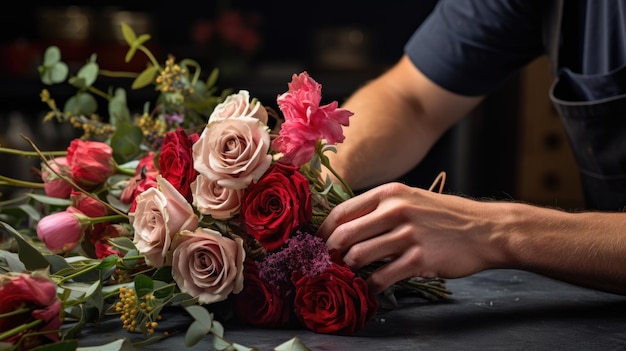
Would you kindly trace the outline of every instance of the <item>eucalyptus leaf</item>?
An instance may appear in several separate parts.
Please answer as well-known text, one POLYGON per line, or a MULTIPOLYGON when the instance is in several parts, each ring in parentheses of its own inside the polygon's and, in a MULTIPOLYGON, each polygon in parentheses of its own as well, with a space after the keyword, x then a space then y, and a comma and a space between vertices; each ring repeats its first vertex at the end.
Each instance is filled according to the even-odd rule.
POLYGON ((277 346, 274 350, 277 351, 312 351, 307 347, 305 346, 299 338, 295 337, 277 346))
POLYGON ((43 65, 47 66, 51 66, 57 63, 61 60, 61 53, 60 49, 56 46, 50 46, 44 51, 43 64, 43 65))
POLYGON ((123 123, 131 123, 130 112, 127 103, 127 98, 126 91, 121 88, 116 88, 113 96, 109 102, 109 123, 114 126, 117 126, 123 123))
POLYGON ((76 95, 72 97, 67 100, 64 106, 64 112, 76 115, 84 115, 89 116, 97 111, 97 101, 90 93, 79 91, 76 95))
POLYGON ((121 28, 123 36, 128 45, 131 46, 135 41, 137 37, 133 29, 129 25, 124 22, 121 23, 121 28))
POLYGON ((210 329, 198 321, 194 321, 189 326, 185 335, 184 342, 185 346, 190 347, 195 345, 205 337, 209 333, 210 329))
POLYGON ((115 159, 117 163, 122 163, 127 162, 140 152, 140 146, 143 140, 143 133, 139 127, 131 123, 122 123, 116 127, 116 130, 111 139, 110 144, 113 150, 115 159))
POLYGON ((202 306, 198 305, 186 306, 185 309, 193 318, 204 326, 208 330, 212 330, 213 320, 213 314, 208 312, 206 308, 202 306))
POLYGON ((90 62, 86 64, 78 71, 77 76, 84 80, 84 85, 88 87, 93 85, 96 80, 98 76, 99 68, 98 64, 95 62, 90 62))
POLYGON ((25 238, 17 231, 12 227, 6 223, 0 221, 0 225, 8 232, 12 234, 16 240, 18 244, 18 254, 20 259, 28 270, 37 270, 46 269, 50 264, 42 254, 35 247, 31 245, 29 241, 25 238))

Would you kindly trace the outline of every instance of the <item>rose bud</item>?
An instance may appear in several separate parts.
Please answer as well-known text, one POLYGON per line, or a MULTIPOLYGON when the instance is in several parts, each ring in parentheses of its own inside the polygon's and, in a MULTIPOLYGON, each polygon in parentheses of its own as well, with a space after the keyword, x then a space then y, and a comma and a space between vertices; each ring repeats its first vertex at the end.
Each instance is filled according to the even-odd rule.
POLYGON ((65 211, 54 213, 43 217, 38 223, 36 229, 38 238, 44 243, 49 250, 56 254, 64 254, 69 252, 75 248, 81 241, 84 235, 84 230, 90 225, 89 218, 74 208, 70 207, 65 211))
POLYGON ((43 162, 41 168, 42 171, 41 176, 44 183, 44 191, 47 196, 58 198, 67 198, 70 194, 73 186, 65 180, 59 177, 59 175, 71 177, 66 158, 64 157, 58 157, 49 162, 47 165, 43 162))
POLYGON ((113 174, 114 170, 113 149, 107 144, 102 142, 90 141, 86 141, 79 139, 74 139, 70 144, 67 151, 67 159, 73 180, 83 187, 90 188, 103 183, 113 174))

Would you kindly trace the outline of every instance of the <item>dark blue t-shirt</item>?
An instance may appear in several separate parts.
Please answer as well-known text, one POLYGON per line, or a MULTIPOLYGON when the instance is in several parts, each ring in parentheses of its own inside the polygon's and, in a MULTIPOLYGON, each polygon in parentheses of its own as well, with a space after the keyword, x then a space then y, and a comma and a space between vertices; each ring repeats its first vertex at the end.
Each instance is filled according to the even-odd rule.
MULTIPOLYGON (((484 95, 490 93, 513 73, 547 51, 542 36, 542 18, 550 0, 441 0, 431 14, 406 44, 405 51, 416 66, 428 77, 439 85, 453 92, 464 95, 484 95)), ((577 74, 604 74, 623 66, 626 61, 626 1, 616 0, 565 0, 563 20, 563 35, 560 39, 559 68, 565 68, 577 74)))

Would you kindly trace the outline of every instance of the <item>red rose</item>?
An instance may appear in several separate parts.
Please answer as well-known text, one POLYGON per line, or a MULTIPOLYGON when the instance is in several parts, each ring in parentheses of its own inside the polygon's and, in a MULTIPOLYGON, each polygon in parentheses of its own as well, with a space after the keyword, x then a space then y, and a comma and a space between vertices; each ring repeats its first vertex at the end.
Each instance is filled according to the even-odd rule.
POLYGON ((107 144, 102 142, 86 141, 79 139, 73 139, 68 148, 66 158, 73 180, 81 186, 89 189, 95 186, 103 183, 113 174, 114 170, 113 149, 107 144))
POLYGON ((190 202, 192 201, 192 195, 190 185, 196 178, 197 172, 194 168, 193 164, 192 147, 194 141, 198 139, 197 134, 192 137, 188 136, 182 128, 178 128, 176 131, 166 133, 158 160, 159 168, 162 176, 166 179, 190 202))
POLYGON ((235 307, 235 312, 239 321, 258 327, 265 328, 280 328, 288 325, 290 318, 291 303, 278 286, 269 282, 260 276, 258 268, 256 264, 253 260, 248 258, 244 263, 244 289, 238 294, 234 295, 235 307))
POLYGON ((365 280, 358 276, 346 266, 334 261, 327 270, 317 275, 309 277, 297 271, 293 273, 292 280, 297 288, 294 301, 294 309, 296 314, 305 325, 311 330, 318 333, 344 335, 352 335, 358 330, 362 329, 373 316, 378 308, 378 302, 375 295, 369 293, 365 280))
POLYGON ((16 314, 8 318, 0 318, 0 334, 22 325, 33 323, 32 327, 7 337, 0 342, 14 343, 27 333, 41 332, 43 333, 29 336, 21 340, 20 348, 26 350, 50 342, 55 342, 59 340, 58 330, 61 323, 60 318, 61 304, 56 294, 56 285, 46 277, 25 274, 13 275, 0 274, 0 315, 24 308, 30 312, 16 314))
POLYGON ((135 171, 135 176, 130 179, 126 188, 122 192, 119 199, 126 204, 131 204, 130 212, 134 212, 135 205, 135 198, 145 190, 157 187, 156 178, 159 173, 154 164, 154 160, 155 156, 154 152, 150 152, 140 159, 135 171))
POLYGON ((307 178, 298 172, 297 167, 276 163, 269 170, 257 183, 251 183, 246 190, 243 197, 241 211, 247 232, 254 236, 266 250, 273 251, 283 245, 295 229, 311 220, 312 214, 311 193, 307 178))

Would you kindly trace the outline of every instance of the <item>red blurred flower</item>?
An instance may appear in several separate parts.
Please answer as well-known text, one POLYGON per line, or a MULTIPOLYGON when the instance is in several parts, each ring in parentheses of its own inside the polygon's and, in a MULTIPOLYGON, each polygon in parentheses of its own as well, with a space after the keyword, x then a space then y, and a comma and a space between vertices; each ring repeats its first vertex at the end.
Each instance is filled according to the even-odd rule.
POLYGON ((162 148, 158 158, 158 167, 162 176, 166 179, 190 202, 192 201, 192 195, 190 185, 195 179, 198 173, 194 168, 193 163, 192 144, 200 138, 197 134, 187 135, 183 128, 179 128, 175 131, 166 133, 163 142, 162 148))
POLYGON ((283 164, 277 163, 272 165, 267 173, 256 183, 251 183, 243 194, 241 211, 246 231, 255 237, 264 248, 269 251, 275 250, 282 246, 293 232, 299 227, 312 219, 311 193, 308 181, 295 167, 283 164))
POLYGON ((81 139, 74 139, 70 144, 67 151, 67 162, 70 169, 73 180, 82 187, 89 189, 105 182, 114 172, 114 161, 112 156, 113 152, 112 148, 106 143, 93 141, 85 141, 81 139))
POLYGON ((244 286, 242 291, 238 294, 234 295, 235 307, 235 312, 239 321, 261 328, 279 328, 287 326, 290 320, 292 305, 288 296, 284 296, 286 292, 281 290, 279 286, 262 277, 256 264, 252 259, 247 258, 244 263, 244 286))
POLYGON ((32 324, 32 327, 16 333, 0 341, 11 343, 21 342, 20 349, 27 350, 46 343, 55 342, 59 340, 58 330, 61 324, 60 316, 61 304, 56 294, 56 285, 46 277, 38 275, 18 274, 12 275, 0 274, 0 314, 4 314, 22 309, 24 309, 23 313, 16 314, 8 318, 0 318, 0 333, 6 332, 20 326, 32 324), (24 335, 37 332, 37 334, 28 336, 21 340, 24 335))

